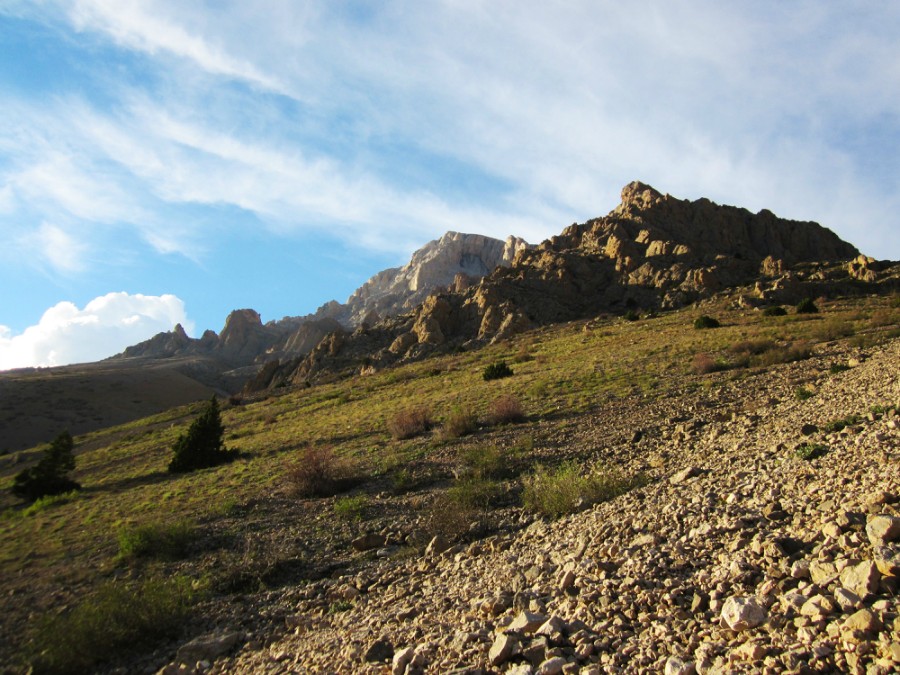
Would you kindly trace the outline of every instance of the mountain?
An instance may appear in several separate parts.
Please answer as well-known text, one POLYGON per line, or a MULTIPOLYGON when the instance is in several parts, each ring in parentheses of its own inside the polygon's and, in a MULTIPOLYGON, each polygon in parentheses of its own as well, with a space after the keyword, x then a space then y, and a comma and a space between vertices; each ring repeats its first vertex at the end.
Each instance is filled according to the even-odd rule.
POLYGON ((623 187, 621 203, 604 217, 573 225, 538 246, 519 249, 508 266, 499 267, 475 284, 430 294, 413 312, 322 343, 304 358, 269 367, 247 385, 252 390, 286 382, 300 383, 361 370, 371 370, 461 347, 501 340, 532 327, 608 313, 647 312, 679 308, 730 289, 744 288, 742 300, 749 307, 775 302, 792 303, 805 297, 858 288, 860 283, 874 284, 866 292, 896 290, 900 270, 859 255, 859 250, 817 223, 782 219, 766 210, 754 214, 743 208, 716 204, 707 199, 688 201, 660 193, 651 186, 635 181, 623 187), (825 273, 825 266, 838 264, 838 269, 825 273))
POLYGON ((307 354, 328 335, 335 332, 346 331, 412 310, 434 291, 451 287, 460 290, 472 285, 499 266, 509 266, 516 254, 530 247, 523 239, 511 236, 504 241, 476 234, 448 232, 439 239, 430 242, 415 252, 405 266, 383 270, 372 277, 351 295, 345 304, 331 301, 319 308, 315 314, 299 317, 289 317, 263 324, 260 315, 253 309, 237 309, 227 316, 221 335, 207 330, 200 339, 189 338, 180 325, 127 349, 113 359, 162 359, 184 356, 202 356, 218 359, 224 368, 238 368, 274 358, 294 357, 307 354))

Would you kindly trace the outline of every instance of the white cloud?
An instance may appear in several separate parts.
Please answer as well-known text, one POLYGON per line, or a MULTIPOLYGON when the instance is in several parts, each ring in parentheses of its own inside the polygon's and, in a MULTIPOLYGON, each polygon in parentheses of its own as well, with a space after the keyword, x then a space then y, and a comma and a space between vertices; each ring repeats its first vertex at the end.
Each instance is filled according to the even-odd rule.
POLYGON ((33 235, 29 237, 31 246, 37 252, 38 256, 46 262, 57 272, 63 274, 72 274, 82 271, 85 266, 84 258, 87 247, 58 226, 44 222, 33 235))
POLYGON ((0 370, 33 366, 53 366, 96 361, 120 352, 126 347, 147 339, 159 332, 170 330, 180 322, 189 333, 194 327, 187 317, 183 301, 174 295, 150 296, 117 292, 95 298, 82 309, 70 302, 61 302, 45 311, 38 324, 27 328, 20 335, 14 335, 9 328, 0 325, 0 370))
POLYGON ((116 42, 152 55, 161 50, 191 61, 210 73, 246 81, 278 92, 282 87, 276 80, 266 75, 251 64, 231 56, 223 49, 177 22, 167 19, 165 6, 132 0, 76 0, 70 10, 70 17, 77 29, 101 31, 111 36, 116 42))

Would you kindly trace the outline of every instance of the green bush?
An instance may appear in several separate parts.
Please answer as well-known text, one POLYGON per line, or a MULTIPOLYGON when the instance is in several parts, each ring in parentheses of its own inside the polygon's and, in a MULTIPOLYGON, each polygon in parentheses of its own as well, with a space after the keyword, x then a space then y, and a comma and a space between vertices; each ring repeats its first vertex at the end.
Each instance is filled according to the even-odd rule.
POLYGON ((122 526, 117 533, 119 548, 118 559, 129 561, 141 558, 168 560, 178 560, 186 557, 191 542, 195 538, 196 532, 193 526, 186 522, 168 523, 152 523, 135 526, 122 526))
POLYGON ((485 381, 499 379, 511 376, 514 374, 512 370, 505 361, 500 361, 489 365, 485 368, 482 374, 485 381))
POLYGON ((62 614, 49 614, 38 620, 32 643, 30 660, 34 673, 77 674, 94 671, 96 666, 104 660, 118 654, 154 647, 160 639, 176 637, 188 615, 195 595, 188 579, 179 577, 167 581, 152 580, 130 584, 110 582, 103 586, 93 595, 83 600, 71 610, 62 614))
POLYGON ((174 455, 168 467, 170 473, 181 473, 215 466, 232 461, 238 456, 237 451, 226 449, 223 444, 224 428, 221 421, 217 399, 213 396, 202 414, 192 422, 186 434, 181 434, 173 447, 174 455))
POLYGON ((640 313, 634 310, 627 310, 623 316, 624 320, 631 322, 638 321, 640 318, 640 313))
POLYGON ((334 511, 337 516, 346 520, 354 520, 359 521, 363 519, 369 504, 368 498, 364 495, 357 495, 355 496, 348 496, 337 499, 334 505, 334 511))
POLYGON ((804 387, 800 387, 795 390, 795 396, 797 400, 802 401, 812 398, 815 394, 814 392, 804 387))
POLYGON ((27 501, 33 502, 43 497, 59 495, 81 488, 80 484, 69 478, 67 474, 75 468, 75 461, 73 452, 74 440, 67 430, 58 435, 46 449, 38 464, 19 473, 15 478, 12 490, 15 495, 27 501))
POLYGON ((808 298, 805 298, 796 305, 796 314, 809 314, 818 313, 819 310, 812 299, 808 298))
POLYGON ((476 430, 477 426, 477 417, 472 409, 466 406, 455 406, 451 412, 444 421, 442 426, 441 435, 444 439, 450 439, 459 438, 469 434, 476 430))
POLYGON ((457 481, 448 490, 447 495, 450 501, 468 508, 487 508, 491 503, 501 492, 501 487, 495 480, 470 476, 457 481))
POLYGON ((693 325, 695 329, 707 329, 716 328, 720 327, 720 322, 716 319, 712 317, 705 315, 696 318, 693 325))
POLYGON ((460 469, 459 476, 464 477, 470 477, 478 479, 495 479, 504 477, 510 473, 511 458, 510 453, 505 451, 498 446, 477 446, 466 449, 460 456, 460 469))
POLYGON ((817 443, 807 443, 800 446, 795 450, 795 454, 798 458, 809 461, 825 455, 828 449, 825 445, 817 443))
POLYGON ((860 416, 854 414, 844 418, 830 421, 824 425, 824 431, 827 433, 834 433, 839 432, 849 426, 857 425, 861 420, 860 416))
POLYGON ((551 517, 555 517, 574 512, 585 506, 614 498, 646 483, 647 479, 641 474, 628 476, 619 469, 612 467, 585 473, 576 462, 565 462, 553 472, 542 466, 537 466, 534 473, 524 479, 523 503, 526 509, 551 517))
POLYGON ((766 307, 763 311, 764 316, 783 316, 787 315, 787 311, 784 307, 780 306, 769 306, 771 307, 766 307))

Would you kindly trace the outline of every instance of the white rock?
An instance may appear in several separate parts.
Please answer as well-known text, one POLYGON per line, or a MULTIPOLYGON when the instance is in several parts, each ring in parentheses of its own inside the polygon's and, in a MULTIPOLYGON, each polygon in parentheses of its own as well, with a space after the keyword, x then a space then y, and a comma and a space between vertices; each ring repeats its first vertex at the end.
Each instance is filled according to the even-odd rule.
POLYGON ((756 627, 766 620, 766 612, 759 604, 755 598, 731 597, 725 601, 721 611, 721 616, 730 629, 738 632, 756 627))

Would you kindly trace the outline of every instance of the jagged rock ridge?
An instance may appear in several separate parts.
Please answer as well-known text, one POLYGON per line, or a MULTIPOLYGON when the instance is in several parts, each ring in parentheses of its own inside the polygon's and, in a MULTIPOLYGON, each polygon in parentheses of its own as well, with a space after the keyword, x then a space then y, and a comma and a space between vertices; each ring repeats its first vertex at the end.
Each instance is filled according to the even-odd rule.
POLYGON ((755 214, 738 207, 718 205, 707 199, 691 201, 664 195, 644 183, 631 182, 622 189, 622 202, 606 216, 573 226, 535 248, 519 248, 509 266, 497 268, 475 285, 431 294, 412 313, 359 330, 338 344, 317 347, 305 358, 269 370, 272 380, 251 382, 250 389, 268 386, 273 382, 305 382, 322 373, 347 373, 381 367, 469 343, 501 340, 534 326, 632 309, 647 311, 678 308, 726 290, 745 289, 744 302, 758 305, 769 301, 794 302, 801 297, 864 281, 875 285, 871 290, 896 288, 900 271, 859 255, 857 249, 817 223, 782 219, 765 210, 755 214), (821 264, 847 261, 838 277, 826 277, 821 264))
POLYGON ((207 330, 199 340, 188 337, 181 325, 139 344, 127 348, 118 358, 167 358, 179 356, 199 356, 217 358, 225 367, 236 368, 271 359, 306 355, 327 336, 412 310, 433 291, 450 287, 460 290, 473 284, 498 266, 510 265, 515 254, 530 246, 522 239, 511 236, 504 241, 477 234, 448 232, 439 239, 430 242, 414 253, 409 263, 402 267, 387 269, 375 275, 353 293, 345 304, 332 301, 322 306, 315 314, 299 317, 288 317, 263 324, 260 315, 254 309, 238 309, 230 313, 220 334, 207 330))

